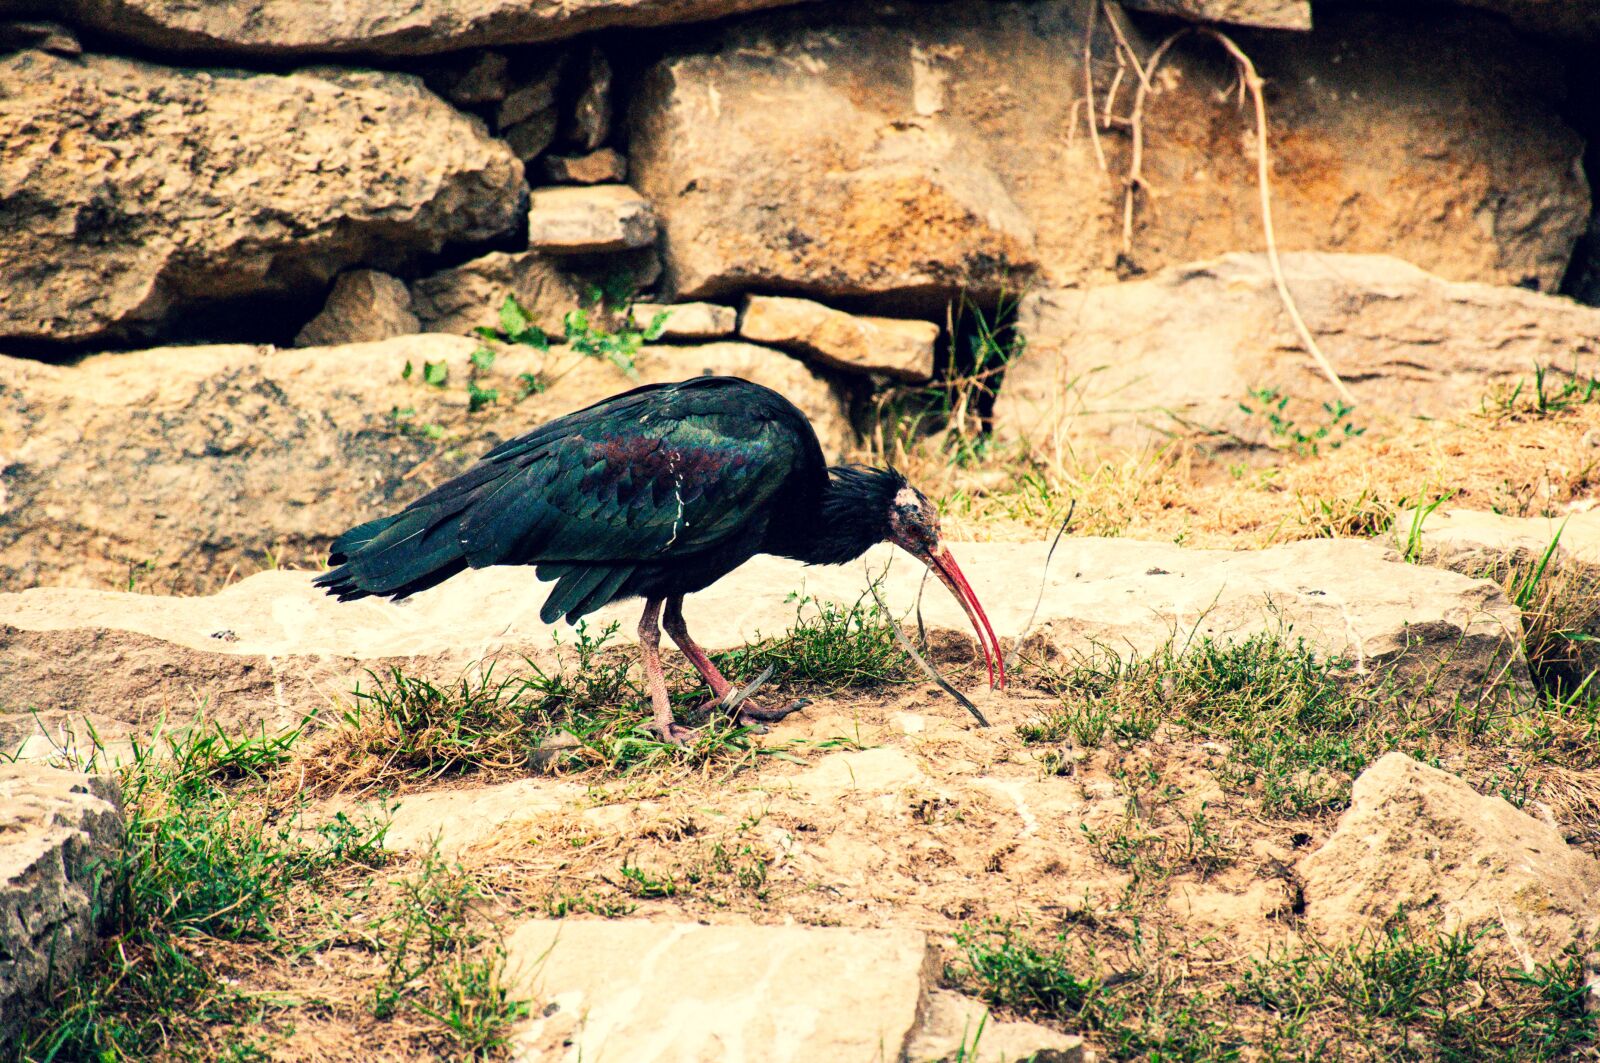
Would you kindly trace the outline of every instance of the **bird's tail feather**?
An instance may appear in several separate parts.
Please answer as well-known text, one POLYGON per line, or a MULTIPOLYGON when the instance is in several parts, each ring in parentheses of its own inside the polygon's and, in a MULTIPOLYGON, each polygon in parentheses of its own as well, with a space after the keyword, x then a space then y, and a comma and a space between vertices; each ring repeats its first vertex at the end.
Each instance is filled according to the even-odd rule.
POLYGON ((460 511, 441 513, 431 506, 408 510, 358 526, 342 535, 333 545, 330 559, 340 566, 318 577, 314 582, 345 600, 374 595, 387 595, 398 598, 426 589, 463 570, 467 566, 458 537, 460 511))
POLYGON ((538 574, 543 579, 555 574, 552 570, 561 569, 556 584, 541 609, 540 616, 544 623, 553 623, 565 613, 568 622, 575 622, 584 615, 607 603, 634 572, 633 566, 590 565, 558 566, 541 565, 538 574))

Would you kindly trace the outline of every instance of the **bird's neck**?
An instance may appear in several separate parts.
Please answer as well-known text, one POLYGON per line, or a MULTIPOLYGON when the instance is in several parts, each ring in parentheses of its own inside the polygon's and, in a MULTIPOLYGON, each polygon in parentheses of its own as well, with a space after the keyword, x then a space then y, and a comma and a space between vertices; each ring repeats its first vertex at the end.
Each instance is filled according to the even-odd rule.
POLYGON ((769 552, 811 564, 843 564, 854 560, 885 538, 887 504, 874 497, 863 497, 860 491, 831 478, 817 498, 790 519, 769 530, 769 552))

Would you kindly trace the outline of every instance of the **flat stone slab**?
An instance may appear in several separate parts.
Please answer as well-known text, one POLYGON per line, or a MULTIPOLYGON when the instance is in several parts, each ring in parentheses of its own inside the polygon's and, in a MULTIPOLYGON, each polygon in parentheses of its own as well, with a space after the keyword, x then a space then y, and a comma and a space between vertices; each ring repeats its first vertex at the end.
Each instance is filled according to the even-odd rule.
POLYGON ((618 1060, 639 1063, 881 1063, 900 1060, 917 1026, 924 989, 936 976, 932 954, 921 931, 787 926, 705 926, 697 924, 568 920, 527 922, 508 936, 506 983, 513 996, 534 1000, 533 1019, 514 1033, 512 1059, 529 1062, 618 1060))
POLYGON ((702 302, 668 304, 636 303, 631 307, 630 316, 635 328, 646 329, 660 312, 667 314, 659 337, 664 340, 687 339, 714 339, 732 335, 737 327, 737 311, 731 307, 702 302))
POLYGON ((39 765, 0 763, 0 1046, 37 1004, 37 994, 52 977, 59 985, 86 958, 96 939, 95 911, 101 864, 113 858, 123 835, 117 790, 112 780, 39 765))
POLYGON ((610 252, 650 246, 657 237, 657 221, 648 201, 626 184, 563 186, 535 189, 532 194, 528 218, 529 245, 535 250, 559 254, 610 252))
POLYGON ((1555 543, 1551 558, 1552 567, 1576 566, 1600 578, 1600 511, 1579 512, 1556 517, 1516 517, 1488 512, 1462 509, 1439 510, 1425 515, 1414 509, 1398 514, 1390 531, 1397 549, 1415 546, 1423 560, 1472 575, 1495 571, 1508 562, 1537 561, 1555 543))
POLYGON ((773 296, 748 296, 738 323, 743 338, 787 348, 840 370, 854 373, 877 372, 915 382, 927 381, 932 377, 939 326, 927 321, 850 314, 808 299, 773 296))
MULTIPOLYGON (((574 634, 537 619, 547 588, 526 568, 472 570, 399 604, 375 598, 340 604, 311 585, 311 573, 279 571, 255 575, 211 596, 177 598, 69 588, 42 588, 0 596, 0 741, 13 746, 36 727, 28 709, 57 713, 86 711, 114 738, 119 727, 148 727, 164 713, 183 720, 202 710, 226 727, 289 726, 309 712, 348 703, 351 688, 392 667, 449 681, 487 660, 501 670, 522 668, 522 657, 549 663, 574 634)), ((1151 653, 1170 643, 1241 640, 1264 631, 1303 639, 1316 654, 1346 659, 1355 671, 1428 679, 1446 693, 1504 679, 1514 691, 1528 684, 1520 649, 1521 616, 1496 583, 1398 561, 1398 553, 1366 540, 1313 540, 1255 552, 1189 550, 1171 544, 1086 538, 1064 540, 1057 551, 1026 649, 1033 654, 1151 653)), ((884 573, 882 594, 898 614, 914 608, 923 567, 890 546, 879 546, 854 565, 812 567, 761 556, 686 602, 685 617, 700 642, 715 650, 785 633, 797 619, 789 591, 848 605, 864 599, 870 574, 884 573)), ((954 544, 953 549, 1003 641, 1019 638, 1035 606, 1048 547, 1042 543, 954 544)), ((921 608, 930 632, 971 632, 952 596, 929 580, 921 608)), ((639 604, 624 601, 589 616, 591 632, 617 623, 616 644, 634 641, 639 604)), ((965 682, 981 686, 982 668, 967 672, 965 682)))

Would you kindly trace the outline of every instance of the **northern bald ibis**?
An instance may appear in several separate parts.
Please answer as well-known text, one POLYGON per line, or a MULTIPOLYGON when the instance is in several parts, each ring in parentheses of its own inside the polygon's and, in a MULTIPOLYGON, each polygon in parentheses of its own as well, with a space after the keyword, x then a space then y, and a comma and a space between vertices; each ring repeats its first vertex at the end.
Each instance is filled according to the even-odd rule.
MULTIPOLYGON (((937 509, 895 469, 827 465, 814 430, 798 407, 773 390, 738 378, 705 376, 675 383, 640 387, 557 419, 494 448, 465 473, 435 488, 397 513, 358 525, 332 543, 329 571, 315 581, 343 601, 378 594, 398 599, 436 585, 468 567, 533 564, 538 578, 556 583, 541 610, 542 621, 575 620, 615 600, 645 598, 639 636, 657 734, 677 744, 693 733, 673 720, 659 654, 660 622, 720 700, 733 688, 684 626, 682 598, 713 583, 760 552, 817 564, 846 564, 880 541, 893 542, 927 565, 957 598, 973 624, 993 685, 1004 686, 1004 666, 997 640, 973 591, 941 540, 937 509)), ((737 709, 737 721, 752 727, 780 720, 799 706, 765 710, 746 703, 737 709)))

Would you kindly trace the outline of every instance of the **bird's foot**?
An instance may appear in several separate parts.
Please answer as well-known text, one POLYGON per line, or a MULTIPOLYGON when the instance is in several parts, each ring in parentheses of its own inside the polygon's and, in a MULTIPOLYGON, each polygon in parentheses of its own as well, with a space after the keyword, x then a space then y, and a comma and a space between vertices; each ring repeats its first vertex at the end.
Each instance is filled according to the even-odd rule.
MULTIPOLYGON (((798 699, 781 708, 767 709, 755 706, 746 701, 736 706, 729 716, 735 723, 749 728, 757 733, 767 733, 766 724, 778 722, 810 705, 809 699, 798 699)), ((709 720, 717 712, 727 712, 726 698, 712 698, 703 703, 692 712, 691 719, 702 723, 709 720)))
POLYGON ((661 740, 668 744, 681 747, 692 743, 697 729, 674 722, 662 723, 658 721, 652 725, 652 729, 661 740))

